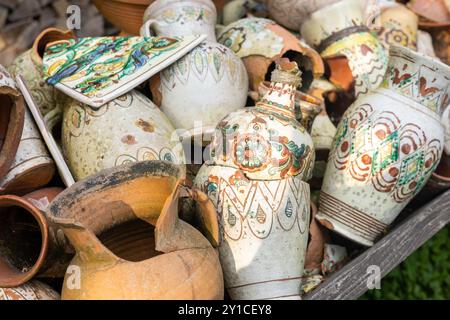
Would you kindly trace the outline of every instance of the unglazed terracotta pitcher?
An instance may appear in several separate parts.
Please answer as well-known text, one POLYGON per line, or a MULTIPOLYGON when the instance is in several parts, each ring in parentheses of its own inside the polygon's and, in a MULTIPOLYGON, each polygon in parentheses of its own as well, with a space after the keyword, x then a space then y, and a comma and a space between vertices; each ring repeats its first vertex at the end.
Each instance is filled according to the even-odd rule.
POLYGON ((66 274, 62 292, 62 299, 139 299, 143 300, 162 299, 223 299, 223 278, 218 255, 206 238, 198 231, 178 218, 178 199, 184 190, 198 202, 204 217, 213 218, 210 222, 215 225, 215 239, 218 240, 214 206, 202 192, 185 188, 181 184, 184 178, 182 168, 166 162, 158 161, 146 161, 122 166, 104 171, 74 185, 58 196, 52 203, 49 209, 50 219, 60 227, 75 248, 77 252, 66 274), (148 249, 139 251, 137 256, 131 253, 138 244, 133 239, 133 233, 124 233, 131 238, 122 242, 125 246, 107 245, 115 228, 139 221, 144 222, 148 229, 147 237, 136 237, 148 249), (74 284, 73 271, 80 281, 74 284))
POLYGON ((344 0, 325 7, 313 13, 309 19, 302 24, 301 33, 307 43, 315 47, 330 68, 330 79, 333 83, 347 91, 354 87, 356 96, 367 93, 380 85, 387 66, 387 56, 383 47, 376 37, 372 35, 365 23, 365 14, 364 1, 356 0, 344 0))
POLYGON ((302 83, 304 88, 308 88, 314 78, 320 77, 324 72, 324 65, 320 56, 316 51, 300 40, 296 36, 273 21, 268 19, 251 17, 239 20, 221 29, 218 33, 218 41, 233 50, 237 56, 243 60, 249 76, 250 82, 250 89, 254 91, 258 91, 260 83, 266 80, 270 80, 270 75, 276 60, 281 57, 286 57, 297 62, 303 73, 303 79, 302 83))
POLYGON ((226 288, 232 299, 299 299, 307 244, 310 213, 309 185, 303 181, 309 177, 313 165, 314 149, 311 137, 296 119, 295 108, 295 98, 296 88, 300 83, 300 72, 296 63, 281 61, 273 73, 270 88, 263 98, 252 108, 245 108, 230 114, 220 123, 212 143, 211 160, 204 163, 193 184, 207 193, 217 209, 222 238, 219 248, 221 262, 224 271, 226 288))
POLYGON ((74 252, 64 244, 64 236, 59 235, 47 219, 45 211, 50 203, 62 189, 58 188, 45 188, 20 197, 13 195, 0 196, 0 287, 15 287, 25 284, 34 277, 62 277, 74 252))
POLYGON ((64 153, 75 180, 80 180, 104 169, 130 162, 149 160, 163 160, 179 164, 185 163, 183 148, 175 129, 165 115, 145 96, 135 89, 126 94, 101 107, 97 110, 72 99, 64 108, 62 132, 62 144, 64 153))
POLYGON ((359 99, 347 110, 339 125, 327 167, 321 194, 319 213, 316 218, 325 226, 363 245, 370 246, 387 231, 388 227, 407 204, 422 188, 439 163, 444 147, 444 127, 440 121, 445 108, 449 102, 448 98, 450 91, 450 71, 449 67, 433 59, 402 47, 391 47, 389 66, 381 87, 370 94, 359 99))
POLYGON ((10 168, 16 154, 22 133, 24 123, 25 109, 25 103, 23 98, 11 76, 1 64, 0 66, 0 177, 2 177, 10 168))
POLYGON ((213 132, 216 125, 228 113, 245 106, 248 88, 248 77, 242 61, 228 48, 217 43, 215 35, 215 26, 217 19, 216 8, 211 0, 157 0, 147 9, 145 17, 146 21, 141 31, 142 35, 149 36, 153 32, 160 36, 181 36, 189 34, 204 34, 208 36, 207 40, 193 50, 187 55, 166 69, 151 80, 151 89, 154 101, 168 117, 177 129, 184 129, 179 131, 182 137, 190 137, 199 133, 207 135, 213 132))
POLYGON ((54 28, 48 28, 41 32, 34 42, 32 48, 17 57, 13 63, 8 69, 15 77, 21 75, 26 82, 29 89, 41 112, 48 127, 51 129, 61 121, 62 117, 62 109, 63 101, 67 99, 65 95, 61 93, 52 86, 48 85, 44 80, 43 59, 44 52, 47 45, 55 41, 70 39, 75 37, 69 30, 65 31, 54 28))

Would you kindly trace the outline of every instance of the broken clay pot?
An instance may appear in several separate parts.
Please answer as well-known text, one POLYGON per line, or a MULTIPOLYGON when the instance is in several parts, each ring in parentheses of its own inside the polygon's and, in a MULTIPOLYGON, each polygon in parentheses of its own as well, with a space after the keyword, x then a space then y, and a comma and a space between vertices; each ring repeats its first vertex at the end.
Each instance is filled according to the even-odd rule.
MULTIPOLYGON (((223 277, 217 253, 205 237, 198 231, 178 218, 178 200, 182 191, 195 198, 214 230, 214 239, 218 240, 218 227, 214 208, 205 195, 199 191, 187 189, 181 185, 185 173, 183 168, 164 161, 146 161, 121 166, 103 171, 75 184, 59 195, 52 203, 48 211, 51 220, 61 228, 77 252, 68 269, 62 291, 62 299, 74 300, 107 299, 138 299, 142 300, 165 299, 223 299, 223 277), (146 239, 146 244, 154 249, 146 252, 147 256, 140 255, 139 260, 129 261, 130 257, 123 257, 117 247, 107 247, 101 239, 103 234, 130 222, 140 221, 145 222, 152 231, 146 239), (75 268, 79 270, 79 287, 74 289, 70 270, 75 268), (94 213, 97 219, 90 219, 94 213)), ((134 248, 133 239, 129 239, 128 248, 134 248)), ((139 242, 146 238, 138 237, 139 242)))
POLYGON ((301 90, 304 91, 309 87, 314 78, 320 77, 324 71, 324 66, 322 60, 317 52, 304 43, 291 33, 271 20, 260 18, 246 18, 237 21, 223 28, 218 33, 218 41, 233 50, 243 61, 246 67, 250 81, 250 90, 257 91, 261 82, 266 80, 270 80, 271 71, 275 68, 275 60, 281 57, 285 57, 297 62, 303 74, 303 84, 301 90))
POLYGON ((17 287, 9 288, 0 288, 0 300, 10 300, 14 301, 31 300, 60 300, 60 295, 53 289, 47 285, 39 281, 34 280, 27 283, 17 287))

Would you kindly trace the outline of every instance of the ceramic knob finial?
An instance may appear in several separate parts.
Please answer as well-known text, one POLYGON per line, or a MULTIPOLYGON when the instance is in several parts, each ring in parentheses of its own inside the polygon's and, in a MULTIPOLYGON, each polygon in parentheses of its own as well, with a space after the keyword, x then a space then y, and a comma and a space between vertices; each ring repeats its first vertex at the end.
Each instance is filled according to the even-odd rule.
POLYGON ((302 73, 299 68, 297 63, 295 61, 291 61, 287 58, 280 58, 276 60, 276 66, 275 70, 271 73, 271 82, 285 83, 297 87, 301 86, 302 82, 302 73))

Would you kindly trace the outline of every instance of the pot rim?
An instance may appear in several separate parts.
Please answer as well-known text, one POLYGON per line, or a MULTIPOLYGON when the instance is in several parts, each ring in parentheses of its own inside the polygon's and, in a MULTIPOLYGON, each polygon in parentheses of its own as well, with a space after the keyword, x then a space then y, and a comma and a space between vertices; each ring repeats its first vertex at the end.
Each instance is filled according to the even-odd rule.
POLYGON ((22 285, 32 279, 38 272, 43 265, 48 252, 49 242, 49 228, 47 220, 43 212, 38 209, 28 201, 20 197, 12 195, 7 195, 3 196, 0 196, 0 208, 4 208, 16 206, 22 208, 32 215, 38 224, 41 232, 42 241, 41 242, 41 249, 38 257, 32 268, 26 272, 22 272, 18 271, 15 275, 11 275, 15 272, 11 272, 10 277, 6 276, 7 277, 0 276, 0 287, 14 287, 22 285))

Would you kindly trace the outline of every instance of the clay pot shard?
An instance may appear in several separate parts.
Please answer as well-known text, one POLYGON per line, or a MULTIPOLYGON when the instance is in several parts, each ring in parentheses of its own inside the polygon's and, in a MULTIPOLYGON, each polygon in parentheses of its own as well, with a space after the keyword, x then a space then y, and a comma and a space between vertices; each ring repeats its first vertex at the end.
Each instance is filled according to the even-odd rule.
MULTIPOLYGON (((142 300, 165 299, 223 299, 223 277, 217 254, 206 238, 198 231, 178 218, 178 201, 183 193, 191 194, 181 185, 185 178, 184 168, 164 161, 145 161, 121 166, 105 170, 73 185, 58 196, 52 203, 48 210, 50 220, 61 228, 76 250, 76 254, 70 265, 79 267, 81 279, 79 289, 70 289, 70 273, 66 274, 62 292, 62 299, 138 299, 142 300), (145 228, 147 232, 136 233, 136 228, 129 228, 124 234, 121 230, 131 223, 140 223, 140 229, 145 228), (135 250, 135 248, 148 248, 150 243, 151 250, 135 250), (96 219, 91 218, 95 212, 96 219)), ((197 198, 205 199, 200 193, 197 198)), ((212 213, 205 213, 206 218, 212 213)))
POLYGON ((16 87, 15 83, 4 67, 0 65, 0 177, 2 177, 9 169, 13 161, 18 148, 24 124, 25 108, 25 103, 22 96, 16 87))
POLYGON ((70 254, 65 256, 63 251, 59 251, 59 242, 44 212, 55 196, 63 190, 59 188, 46 188, 21 197, 15 196, 0 196, 0 287, 14 287, 22 285, 36 276, 54 277, 62 276, 71 256, 70 254), (63 260, 64 256, 66 258, 65 267, 63 260))
POLYGON ((39 281, 34 280, 20 286, 12 288, 0 288, 0 300, 11 300, 15 301, 32 300, 60 300, 60 295, 53 289, 47 285, 39 281))

